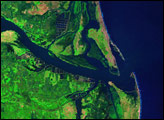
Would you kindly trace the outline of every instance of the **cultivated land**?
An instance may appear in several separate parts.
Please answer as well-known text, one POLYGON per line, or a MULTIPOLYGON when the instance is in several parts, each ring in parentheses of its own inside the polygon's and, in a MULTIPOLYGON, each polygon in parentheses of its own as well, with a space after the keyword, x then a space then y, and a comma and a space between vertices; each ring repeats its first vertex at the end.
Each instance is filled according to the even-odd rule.
MULTIPOLYGON (((140 96, 135 75, 132 72, 131 76, 136 83, 135 90, 126 92, 122 90, 112 82, 108 82, 109 90, 101 80, 98 80, 98 85, 92 90, 90 90, 96 83, 93 78, 72 74, 55 66, 46 64, 46 63, 36 56, 20 42, 21 36, 13 30, 8 30, 1 32, 1 70, 2 68, 1 77, 1 119, 64 119, 68 118, 73 119, 79 118, 86 119, 106 119, 117 118, 126 119, 124 118, 132 119, 140 117, 140 96)), ((64 61, 74 66, 81 67, 93 70, 107 69, 110 75, 111 74, 119 76, 119 71, 111 46, 114 46, 116 51, 120 53, 120 59, 124 59, 124 58, 117 46, 110 40, 104 24, 100 7, 99 2, 89 1, 87 2, 75 1, 18 1, 14 2, 10 1, 1 1, 1 16, 7 20, 12 22, 24 31, 30 40, 32 42, 41 47, 48 49, 51 56, 55 56, 64 61), (93 21, 98 26, 92 24, 93 21), (94 62, 98 64, 93 64, 94 62)))

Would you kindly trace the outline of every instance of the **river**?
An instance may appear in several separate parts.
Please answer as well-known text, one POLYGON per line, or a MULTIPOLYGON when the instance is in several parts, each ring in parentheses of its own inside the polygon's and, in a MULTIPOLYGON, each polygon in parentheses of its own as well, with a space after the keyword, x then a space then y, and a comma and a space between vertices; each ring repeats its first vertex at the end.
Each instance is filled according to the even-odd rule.
MULTIPOLYGON (((92 90, 96 87, 99 80, 106 85, 106 86, 109 91, 110 96, 111 94, 109 88, 108 81, 111 81, 121 88, 123 90, 129 91, 134 90, 135 82, 136 81, 132 80, 131 79, 129 76, 131 71, 128 70, 128 65, 126 68, 126 64, 122 65, 124 63, 118 61, 117 64, 123 66, 124 69, 121 69, 120 74, 121 72, 121 76, 119 76, 119 77, 110 73, 109 72, 109 68, 103 68, 102 64, 97 60, 89 57, 85 54, 83 57, 88 60, 87 61, 93 65, 95 65, 99 68, 96 70, 92 70, 87 68, 81 67, 77 67, 73 65, 67 63, 63 61, 56 57, 52 57, 48 54, 49 50, 36 45, 32 42, 30 40, 27 36, 25 32, 16 25, 13 23, 1 17, 1 32, 8 30, 13 30, 19 34, 20 36, 20 42, 26 47, 38 58, 39 58, 47 64, 49 65, 53 65, 66 71, 73 74, 77 74, 83 76, 91 78, 93 78, 95 81, 96 86, 93 86, 95 87, 89 89, 88 92, 92 90)), ((88 29, 88 26, 93 26, 98 28, 98 23, 97 25, 96 21, 89 21, 88 25, 84 29, 83 33, 83 38, 88 45, 90 46, 91 43, 89 42, 85 35, 88 29)), ((78 99, 76 102, 77 105, 76 106, 78 111, 77 116, 77 118, 79 118, 81 113, 81 99, 78 99)), ((116 58, 120 59, 117 54, 113 53, 116 55, 116 58)), ((115 106, 114 104, 114 108, 116 109, 115 106)), ((87 51, 90 49, 89 47, 87 51)))

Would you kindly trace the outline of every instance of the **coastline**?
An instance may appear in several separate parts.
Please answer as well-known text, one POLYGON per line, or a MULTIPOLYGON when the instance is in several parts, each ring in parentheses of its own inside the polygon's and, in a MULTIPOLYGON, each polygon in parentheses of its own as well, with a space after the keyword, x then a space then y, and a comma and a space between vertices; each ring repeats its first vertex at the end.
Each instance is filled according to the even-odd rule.
POLYGON ((136 86, 136 90, 140 100, 140 104, 138 112, 139 112, 139 119, 141 119, 142 107, 142 103, 141 94, 137 80, 137 78, 135 72, 132 72, 133 75, 135 80, 136 86))
MULTIPOLYGON (((101 9, 100 3, 99 1, 95 1, 96 6, 97 4, 97 9, 99 13, 99 15, 98 19, 99 17, 98 21, 100 22, 100 26, 102 26, 102 31, 105 35, 105 37, 108 43, 110 51, 111 51, 112 53, 111 48, 110 44, 111 45, 116 48, 116 50, 119 54, 122 60, 125 61, 125 59, 118 47, 114 44, 110 37, 110 36, 107 31, 107 29, 104 22, 103 17, 103 15, 101 9)), ((142 106, 141 95, 139 87, 135 73, 136 72, 132 72, 132 77, 134 78, 136 86, 135 86, 137 94, 139 99, 139 104, 140 102, 138 113, 139 113, 138 118, 139 119, 141 119, 141 115, 142 109, 141 110, 142 106)), ((114 61, 117 66, 116 60, 114 56, 115 55, 112 55, 113 63, 114 61)), ((119 67, 118 65, 117 67, 119 67)))
POLYGON ((108 54, 111 54, 111 56, 109 55, 105 55, 106 59, 114 65, 116 65, 116 67, 118 67, 116 63, 116 60, 112 53, 110 45, 110 42, 111 40, 108 33, 107 32, 107 28, 106 30, 105 24, 103 19, 101 10, 100 3, 99 1, 95 1, 96 7, 96 11, 99 11, 95 13, 98 13, 98 15, 96 14, 97 15, 97 19, 100 24, 100 27, 101 31, 105 36, 105 40, 106 40, 108 44, 108 48, 105 49, 110 53, 108 54))

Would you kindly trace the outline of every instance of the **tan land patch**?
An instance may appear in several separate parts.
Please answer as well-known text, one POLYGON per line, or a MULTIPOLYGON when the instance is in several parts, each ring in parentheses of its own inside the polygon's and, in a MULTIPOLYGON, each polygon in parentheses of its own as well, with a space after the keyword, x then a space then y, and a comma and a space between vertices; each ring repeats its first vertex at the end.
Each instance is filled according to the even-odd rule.
POLYGON ((50 1, 52 4, 52 9, 56 9, 59 8, 60 4, 60 2, 58 1, 50 1))
POLYGON ((15 18, 13 18, 14 23, 17 23, 19 21, 15 18))
POLYGON ((87 115, 86 116, 86 112, 83 108, 82 111, 82 115, 83 113, 82 119, 85 119, 87 115))
POLYGON ((17 33, 11 30, 7 30, 7 31, 1 33, 1 42, 6 42, 7 43, 16 41, 18 38, 18 37, 17 33))
MULTIPOLYGON (((45 14, 48 10, 52 9, 56 9, 59 8, 60 4, 60 2, 58 1, 40 1, 40 4, 36 5, 37 6, 32 6, 32 8, 28 10, 23 11, 24 14, 28 13, 27 12, 32 15, 41 15, 45 14), (49 3, 52 5, 50 8, 47 6, 49 3)), ((34 1, 26 1, 26 3, 30 3, 34 1)))
POLYGON ((32 15, 42 15, 46 13, 49 9, 46 4, 43 3, 38 5, 36 6, 38 7, 32 6, 32 9, 27 11, 29 12, 28 13, 32 15))
POLYGON ((73 104, 69 103, 65 105, 63 111, 64 113, 63 114, 67 117, 65 118, 70 119, 74 116, 75 118, 76 114, 75 116, 76 111, 75 106, 74 108, 73 104))
POLYGON ((26 3, 31 3, 33 1, 26 1, 26 3))

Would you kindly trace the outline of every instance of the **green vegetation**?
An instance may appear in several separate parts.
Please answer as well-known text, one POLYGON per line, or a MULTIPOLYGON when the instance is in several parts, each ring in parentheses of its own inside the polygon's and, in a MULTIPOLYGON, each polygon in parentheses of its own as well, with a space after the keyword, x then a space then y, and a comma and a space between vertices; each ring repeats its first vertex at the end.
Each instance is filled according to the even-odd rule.
MULTIPOLYGON (((56 16, 55 8, 50 11, 48 11, 43 15, 38 15, 32 16, 34 15, 29 14, 28 10, 30 10, 34 5, 35 7, 40 4, 41 4, 40 2, 36 1, 28 3, 24 2, 26 1, 11 2, 4 1, 1 5, 2 8, 1 15, 2 16, 7 20, 11 21, 12 22, 25 31, 27 35, 31 40, 33 42, 38 45, 46 48, 54 39, 54 35, 56 34, 56 29, 58 28, 55 28, 56 16), (5 9, 7 8, 8 10, 5 9), (45 42, 46 40, 46 44, 45 42), (55 24, 52 24, 53 23, 55 24)), ((54 7, 53 5, 52 8, 54 7)))
POLYGON ((95 42, 91 42, 91 46, 90 50, 87 54, 87 56, 94 58, 100 61, 101 61, 101 62, 104 66, 105 67, 107 68, 108 67, 108 63, 101 53, 101 52, 96 43, 95 42))
POLYGON ((81 1, 75 1, 74 4, 74 13, 75 15, 79 13, 80 13, 81 9, 81 1))
POLYGON ((90 18, 89 17, 87 10, 87 4, 85 3, 84 2, 82 7, 83 7, 82 11, 83 9, 82 13, 83 19, 83 26, 85 27, 88 23, 90 18))
MULTIPOLYGON (((76 81, 73 75, 66 73, 67 72, 62 73, 52 72, 53 68, 43 69, 42 71, 38 72, 30 71, 24 67, 25 65, 30 66, 29 63, 33 64, 36 60, 37 59, 30 56, 29 62, 27 58, 23 59, 23 56, 22 58, 17 60, 15 55, 14 54, 9 52, 7 54, 7 49, 5 44, 2 44, 2 49, 1 53, 2 58, 1 62, 2 66, 1 79, 2 77, 1 86, 1 98, 2 96, 1 102, 2 108, 5 110, 0 114, 4 114, 0 117, 3 119, 5 118, 16 119, 21 119, 19 118, 25 119, 29 119, 33 116, 33 111, 35 111, 35 117, 39 119, 44 117, 47 118, 53 118, 51 117, 52 113, 57 115, 52 117, 55 118, 64 118, 69 116, 66 110, 65 111, 65 106, 69 106, 74 108, 74 112, 76 112, 75 109, 75 105, 73 101, 71 103, 71 99, 65 98, 65 95, 67 95, 77 91, 82 91, 87 90, 90 86, 90 84, 82 81, 80 81, 74 82, 76 81), (60 76, 66 76, 64 77, 60 78, 62 77, 60 76), (64 88, 64 90, 60 90, 64 88)), ((73 114, 74 117, 75 119, 75 113, 71 113, 73 114)), ((82 79, 88 79, 86 78, 79 78, 82 79)))
MULTIPOLYGON (((1 119, 77 119, 77 108, 76 101, 81 99, 82 106, 81 107, 81 119, 117 119, 116 111, 118 114, 119 118, 127 118, 131 119, 135 118, 139 118, 140 100, 139 92, 137 94, 137 88, 129 94, 113 84, 114 83, 109 82, 110 87, 110 92, 101 80, 97 80, 99 82, 97 87, 88 93, 86 92, 96 84, 92 78, 72 74, 54 66, 47 64, 39 58, 38 58, 28 49, 21 43, 19 34, 12 30, 1 32, 1 107, 1 119), (109 93, 111 92, 114 102, 109 93)), ((49 55, 58 57, 61 60, 75 66, 82 67, 94 70, 100 69, 90 63, 93 61, 87 61, 85 57, 90 57, 99 61, 104 65, 104 69, 110 67, 110 69, 118 69, 114 61, 114 57, 110 48, 109 43, 104 32, 103 25, 99 20, 100 14, 98 11, 96 2, 91 1, 87 2, 81 1, 14 1, 16 2, 8 1, 1 1, 1 16, 15 24, 24 31, 30 40, 37 45, 50 50, 49 55), (100 25, 99 30, 87 24, 90 20, 97 21, 100 25)))
POLYGON ((96 7, 95 3, 91 3, 94 1, 88 1, 88 5, 89 3, 88 8, 88 12, 90 15, 90 19, 92 20, 96 20, 96 13, 95 15, 96 11, 96 9, 95 9, 96 7))
POLYGON ((79 55, 84 53, 86 49, 87 46, 85 45, 87 44, 82 41, 82 37, 81 33, 83 29, 84 29, 82 25, 80 25, 79 29, 76 34, 73 42, 74 50, 74 55, 79 55))
POLYGON ((71 1, 66 1, 66 2, 63 7, 64 7, 65 10, 67 10, 69 6, 70 2, 71 1))
POLYGON ((112 54, 109 48, 109 46, 107 40, 105 39, 105 35, 104 34, 101 30, 100 28, 98 31, 95 29, 92 28, 88 30, 88 37, 94 39, 98 46, 101 50, 104 55, 108 61, 108 63, 110 67, 115 66, 115 64, 113 64, 111 60, 112 60, 112 54))
POLYGON ((87 68, 96 70, 96 67, 93 66, 89 64, 87 60, 81 56, 68 56, 66 57, 62 55, 59 55, 61 56, 57 56, 64 61, 74 65, 77 66, 79 66, 87 68))
POLYGON ((117 105, 117 109, 119 114, 121 114, 120 117, 121 118, 127 119, 131 118, 129 119, 135 119, 133 118, 137 119, 139 118, 140 102, 140 97, 137 92, 137 87, 136 90, 129 92, 125 92, 120 89, 117 87, 112 83, 109 84, 112 86, 111 89, 112 93, 113 93, 115 105, 117 105), (118 96, 116 97, 115 98, 115 94, 116 92, 118 96), (137 98, 134 97, 137 96, 137 98), (131 95, 134 94, 136 95, 131 95), (130 93, 132 94, 129 94, 130 93))
POLYGON ((40 1, 34 1, 32 2, 36 5, 40 5, 41 4, 40 1))

